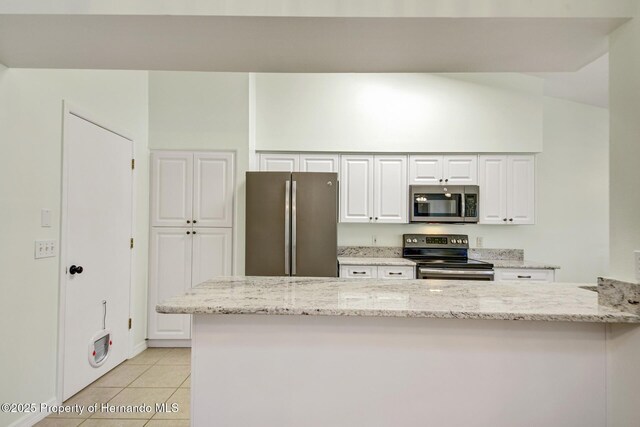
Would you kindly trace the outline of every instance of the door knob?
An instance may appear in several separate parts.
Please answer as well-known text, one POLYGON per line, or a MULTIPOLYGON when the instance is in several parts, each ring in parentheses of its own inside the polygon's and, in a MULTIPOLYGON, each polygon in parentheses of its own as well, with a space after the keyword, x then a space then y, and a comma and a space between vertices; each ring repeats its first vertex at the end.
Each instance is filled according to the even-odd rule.
POLYGON ((69 272, 71 275, 80 274, 83 272, 83 267, 81 266, 72 265, 69 269, 69 272))

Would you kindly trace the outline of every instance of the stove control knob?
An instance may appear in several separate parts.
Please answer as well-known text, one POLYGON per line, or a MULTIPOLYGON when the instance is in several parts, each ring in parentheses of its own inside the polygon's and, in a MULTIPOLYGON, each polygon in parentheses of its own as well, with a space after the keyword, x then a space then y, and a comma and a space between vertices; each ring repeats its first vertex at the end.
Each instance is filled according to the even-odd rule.
POLYGON ((468 242, 468 240, 464 239, 462 242, 462 243, 467 244, 468 242))
POLYGON ((406 241, 407 243, 411 243, 411 238, 407 238, 406 241))
POLYGON ((418 241, 415 237, 412 241, 413 243, 417 243, 418 241))

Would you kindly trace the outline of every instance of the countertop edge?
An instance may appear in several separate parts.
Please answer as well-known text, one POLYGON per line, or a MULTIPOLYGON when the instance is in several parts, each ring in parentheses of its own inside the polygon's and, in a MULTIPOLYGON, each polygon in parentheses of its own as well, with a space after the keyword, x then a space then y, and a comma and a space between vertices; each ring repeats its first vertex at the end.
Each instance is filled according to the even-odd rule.
POLYGON ((320 316, 369 317, 424 318, 447 319, 486 320, 538 321, 607 323, 640 323, 640 317, 630 313, 620 311, 620 315, 547 314, 495 312, 487 313, 477 312, 433 311, 392 310, 332 309, 292 309, 272 307, 245 309, 241 308, 199 307, 182 308, 159 304, 155 307, 158 313, 167 314, 216 315, 279 315, 320 316))

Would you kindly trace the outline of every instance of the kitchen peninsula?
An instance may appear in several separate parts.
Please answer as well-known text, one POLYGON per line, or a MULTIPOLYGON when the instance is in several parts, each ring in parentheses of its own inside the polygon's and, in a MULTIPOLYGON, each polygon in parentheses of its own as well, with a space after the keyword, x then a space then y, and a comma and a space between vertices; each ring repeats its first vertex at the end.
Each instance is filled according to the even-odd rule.
POLYGON ((182 296, 172 298, 156 306, 159 313, 193 314, 192 349, 192 421, 194 426, 216 425, 347 426, 435 425, 450 426, 576 425, 600 427, 606 425, 607 411, 616 388, 632 387, 637 395, 639 384, 618 384, 608 363, 626 356, 629 336, 637 346, 639 317, 636 311, 623 311, 626 288, 613 292, 608 280, 608 293, 600 295, 585 285, 560 283, 548 284, 502 283, 498 285, 467 281, 381 280, 281 277, 221 277, 203 283, 182 296), (618 300, 608 306, 602 295, 612 295, 618 300))

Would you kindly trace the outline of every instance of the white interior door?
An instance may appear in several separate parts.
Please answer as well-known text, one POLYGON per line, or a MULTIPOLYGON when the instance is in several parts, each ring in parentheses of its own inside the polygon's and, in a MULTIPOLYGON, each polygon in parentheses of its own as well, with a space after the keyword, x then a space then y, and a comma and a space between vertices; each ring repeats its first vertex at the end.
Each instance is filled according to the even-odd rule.
POLYGON ((231 227, 233 222, 234 167, 234 157, 232 153, 194 153, 193 204, 193 220, 194 226, 203 227, 231 227))
POLYGON ((129 332, 128 327, 130 290, 131 258, 130 239, 132 235, 132 141, 70 113, 65 113, 64 138, 63 230, 62 235, 64 274, 62 282, 64 299, 63 314, 64 319, 63 340, 63 399, 68 398, 123 361, 129 353, 129 332), (111 332, 109 354, 100 367, 93 367, 90 362, 93 340, 103 329, 103 325, 111 332))
POLYGON ((156 304, 169 298, 186 292, 191 286, 192 258, 192 228, 175 228, 153 227, 150 234, 149 308, 148 335, 150 339, 190 339, 190 315, 158 314, 155 309, 156 304))
POLYGON ((189 226, 193 218, 192 212, 193 182, 193 152, 180 152, 162 151, 152 153, 151 158, 151 225, 173 227, 189 226))
POLYGON ((192 287, 199 284, 214 277, 221 276, 228 276, 232 274, 232 228, 199 228, 193 230, 193 250, 192 273, 192 287))

